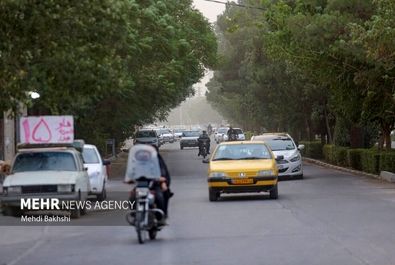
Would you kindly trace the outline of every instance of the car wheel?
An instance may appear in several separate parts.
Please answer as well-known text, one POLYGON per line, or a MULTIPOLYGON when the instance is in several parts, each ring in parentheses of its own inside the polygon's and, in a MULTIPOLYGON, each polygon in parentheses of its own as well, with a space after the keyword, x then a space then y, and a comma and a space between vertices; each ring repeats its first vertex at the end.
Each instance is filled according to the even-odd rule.
POLYGON ((98 194, 97 196, 97 200, 99 201, 103 201, 105 200, 107 196, 106 191, 105 183, 103 183, 103 188, 101 194, 98 194))
POLYGON ((19 216, 23 215, 23 211, 21 210, 17 207, 8 206, 3 208, 3 215, 6 216, 21 217, 19 216))
POLYGON ((270 191, 270 196, 269 194, 270 199, 278 199, 278 184, 276 184, 270 191))
POLYGON ((81 214, 81 212, 79 208, 75 208, 77 209, 72 209, 70 212, 70 216, 72 219, 76 219, 80 218, 81 214))
POLYGON ((183 150, 185 148, 182 146, 180 146, 180 149, 183 150))
POLYGON ((209 188, 209 201, 213 202, 218 200, 219 196, 220 196, 219 192, 216 191, 211 188, 209 188))

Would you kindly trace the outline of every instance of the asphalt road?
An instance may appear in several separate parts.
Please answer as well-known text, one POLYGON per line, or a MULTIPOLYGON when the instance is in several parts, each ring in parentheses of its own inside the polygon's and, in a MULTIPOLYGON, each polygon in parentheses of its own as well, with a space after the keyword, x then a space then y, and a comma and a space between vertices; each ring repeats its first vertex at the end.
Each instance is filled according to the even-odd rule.
MULTIPOLYGON (((74 222, 82 226, 50 226, 0 227, 0 265, 29 264, 55 264, 59 265, 82 264, 112 264, 199 265, 287 264, 292 265, 355 265, 359 264, 388 265, 395 265, 395 185, 389 184, 312 165, 305 164, 305 180, 284 181, 279 184, 279 200, 269 200, 267 195, 226 195, 220 201, 212 203, 208 201, 206 177, 207 167, 196 155, 197 149, 179 150, 176 143, 164 147, 162 152, 173 176, 172 188, 176 196, 171 200, 169 226, 159 233, 157 241, 150 241, 143 245, 138 244, 134 228, 127 226, 89 226, 90 221, 100 218, 123 220, 122 213, 99 213, 91 212, 74 222)), ((110 189, 126 192, 128 187, 123 185, 119 177, 111 182, 110 189)), ((3 221, 9 218, 0 216, 3 221)))

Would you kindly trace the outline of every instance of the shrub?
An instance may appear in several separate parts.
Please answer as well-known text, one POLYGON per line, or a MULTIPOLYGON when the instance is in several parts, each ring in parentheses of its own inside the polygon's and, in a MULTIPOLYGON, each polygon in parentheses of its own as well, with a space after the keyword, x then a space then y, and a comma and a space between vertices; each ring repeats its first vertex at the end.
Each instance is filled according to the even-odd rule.
POLYGON ((323 154, 325 161, 326 161, 330 163, 334 163, 333 154, 333 150, 334 146, 332 145, 327 144, 323 146, 323 154))
POLYGON ((362 171, 362 153, 367 149, 350 149, 348 150, 347 151, 347 156, 348 164, 351 168, 362 171))
POLYGON ((380 171, 387 171, 395 173, 395 151, 389 151, 385 152, 382 152, 380 155, 380 159, 379 163, 380 167, 380 171))
POLYGON ((245 133, 244 131, 245 137, 246 140, 250 140, 251 138, 254 134, 254 133, 250 131, 246 131, 245 133))
POLYGON ((361 162, 362 170, 366 172, 374 174, 378 174, 380 169, 380 154, 377 150, 365 149, 361 154, 361 162))
POLYGON ((350 149, 346 147, 337 146, 333 146, 332 149, 332 163, 333 163, 340 166, 349 166, 348 160, 347 157, 347 151, 350 149))
POLYGON ((300 144, 302 144, 306 147, 302 150, 301 151, 302 155, 310 158, 321 159, 323 158, 323 149, 322 151, 323 146, 321 142, 319 141, 310 141, 312 142, 306 141, 301 141, 300 144))

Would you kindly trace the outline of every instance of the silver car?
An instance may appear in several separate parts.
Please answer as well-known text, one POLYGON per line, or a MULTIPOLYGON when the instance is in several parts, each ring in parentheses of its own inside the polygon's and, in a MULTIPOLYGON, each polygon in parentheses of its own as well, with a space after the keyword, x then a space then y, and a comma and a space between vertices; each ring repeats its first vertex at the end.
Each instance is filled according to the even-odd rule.
POLYGON ((277 160, 277 164, 279 171, 279 179, 287 177, 303 179, 303 172, 302 157, 300 152, 304 147, 304 145, 297 146, 292 138, 289 134, 283 133, 266 133, 261 135, 255 136, 252 137, 251 141, 264 141, 272 150, 276 157, 283 156, 283 159, 277 160))

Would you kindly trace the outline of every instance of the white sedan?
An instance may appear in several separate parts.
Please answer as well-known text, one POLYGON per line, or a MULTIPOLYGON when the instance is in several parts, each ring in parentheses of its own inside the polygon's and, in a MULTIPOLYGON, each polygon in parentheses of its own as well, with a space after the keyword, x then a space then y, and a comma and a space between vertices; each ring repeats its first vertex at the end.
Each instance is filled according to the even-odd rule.
POLYGON ((88 173, 90 182, 90 190, 89 194, 95 195, 99 201, 106 199, 106 184, 108 180, 108 176, 106 166, 110 163, 107 159, 103 161, 97 148, 93 145, 85 144, 83 150, 84 167, 88 169, 88 173))

